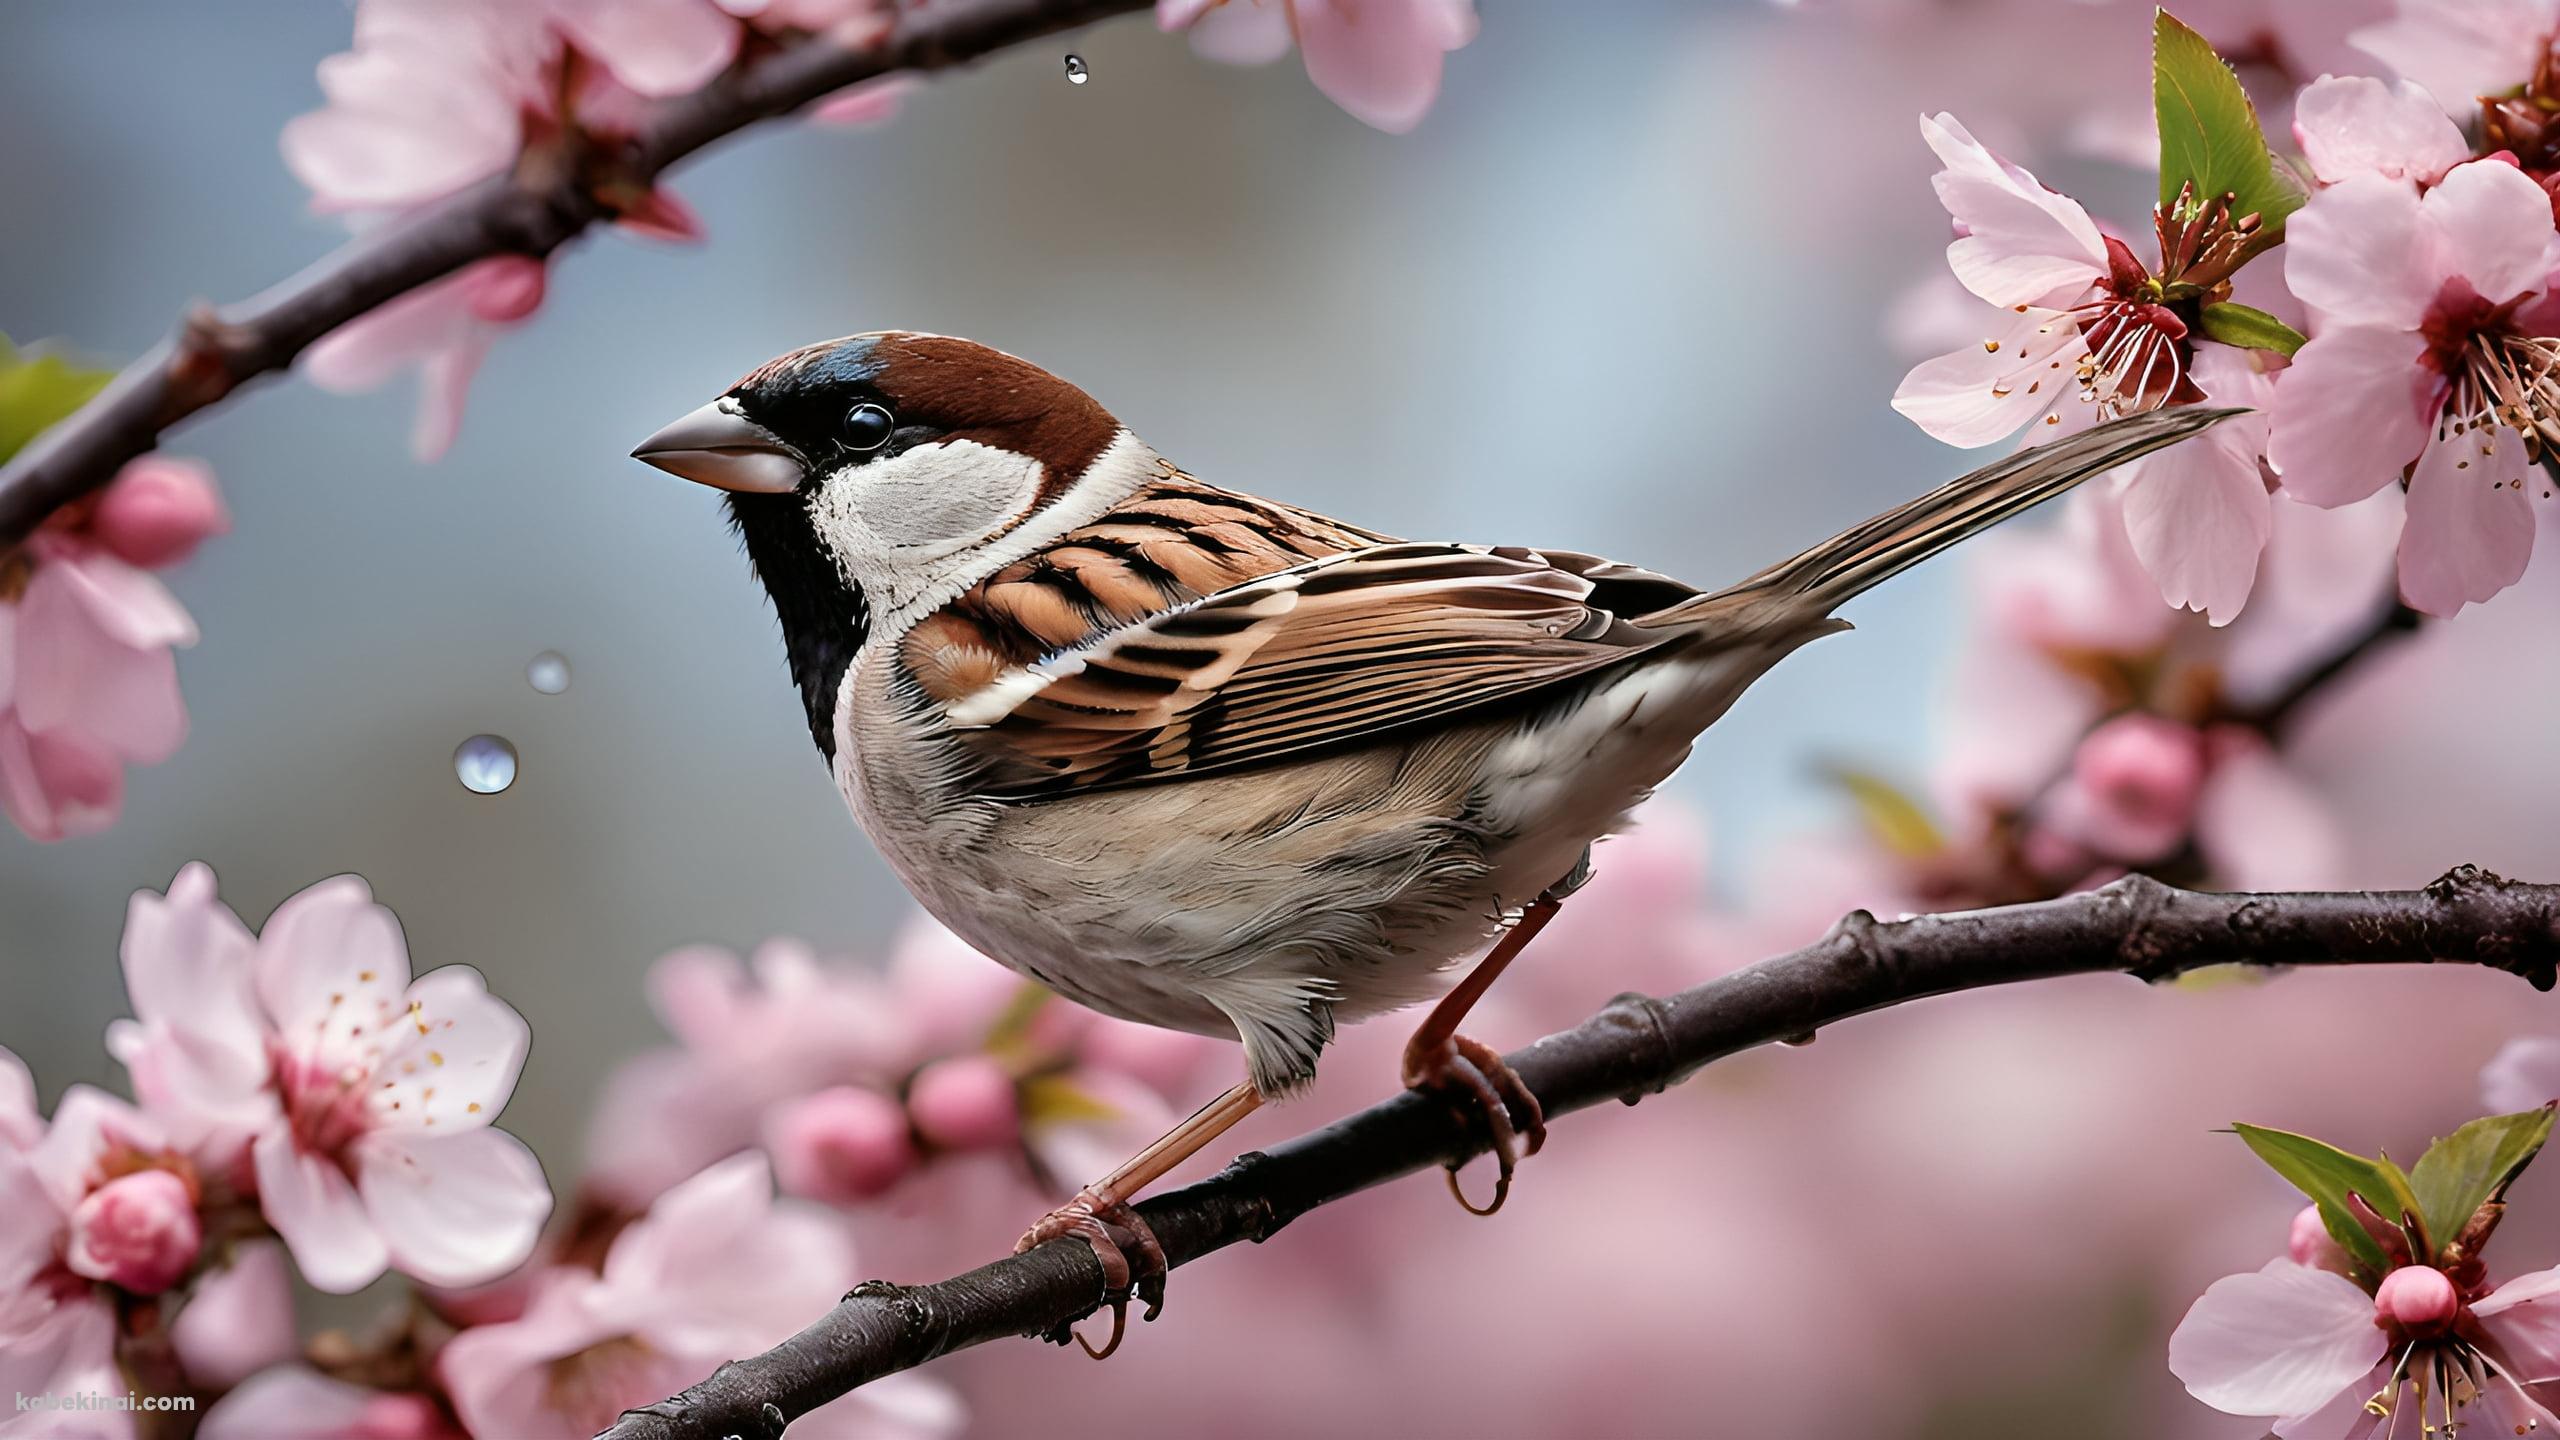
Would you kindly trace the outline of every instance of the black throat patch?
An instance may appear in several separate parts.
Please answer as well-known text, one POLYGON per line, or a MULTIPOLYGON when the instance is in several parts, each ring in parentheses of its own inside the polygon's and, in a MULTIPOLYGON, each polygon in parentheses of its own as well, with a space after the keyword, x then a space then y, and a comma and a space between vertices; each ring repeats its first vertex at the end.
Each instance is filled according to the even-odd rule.
POLYGON ((774 604, 791 673, 800 690, 813 740, 831 768, 835 755, 835 707, 842 680, 868 634, 872 617, 862 591, 845 579, 814 530, 805 496, 738 493, 728 496, 728 508, 755 571, 774 604))

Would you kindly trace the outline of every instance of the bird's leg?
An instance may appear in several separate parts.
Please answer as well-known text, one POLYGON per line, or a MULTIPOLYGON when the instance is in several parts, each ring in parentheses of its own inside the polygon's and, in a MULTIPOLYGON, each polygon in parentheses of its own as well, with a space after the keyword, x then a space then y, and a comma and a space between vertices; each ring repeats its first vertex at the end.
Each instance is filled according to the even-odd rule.
POLYGON ((1438 1002, 1406 1045, 1402 1065, 1402 1080, 1407 1087, 1445 1094, 1485 1123, 1498 1169, 1493 1199, 1482 1208, 1469 1201, 1458 1183, 1459 1166, 1448 1167, 1449 1187, 1464 1208, 1477 1215, 1492 1215, 1504 1205, 1518 1160, 1539 1152, 1546 1133, 1541 1103, 1494 1049, 1457 1032, 1461 1022, 1510 962, 1559 911, 1562 899, 1587 882, 1591 874, 1587 850, 1571 874, 1542 892, 1477 965, 1438 1002))
POLYGON ((1232 1087, 1100 1180, 1085 1186, 1076 1196, 1035 1223, 1016 1245, 1017 1254, 1053 1239, 1075 1237, 1088 1243, 1104 1269, 1106 1300, 1113 1313, 1111 1337, 1099 1350, 1077 1334, 1076 1340, 1095 1360, 1106 1358, 1116 1349, 1124 1333, 1127 1304, 1133 1290, 1147 1305, 1144 1318, 1152 1321, 1161 1310, 1167 1262, 1160 1244, 1130 1203, 1139 1191, 1191 1157, 1262 1104, 1260 1092, 1249 1082, 1232 1087), (1135 1268, 1113 1229, 1125 1232, 1138 1263, 1135 1268))

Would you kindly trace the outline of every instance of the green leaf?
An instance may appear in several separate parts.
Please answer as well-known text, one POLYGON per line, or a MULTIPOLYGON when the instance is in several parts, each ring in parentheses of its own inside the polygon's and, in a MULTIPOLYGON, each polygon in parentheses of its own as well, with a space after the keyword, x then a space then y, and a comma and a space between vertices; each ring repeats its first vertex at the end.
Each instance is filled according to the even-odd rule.
POLYGON ((2553 1130, 2554 1111, 2548 1106, 2530 1111, 2473 1120, 2432 1145, 2411 1170, 2410 1181, 2431 1234, 2439 1247, 2451 1243, 2482 1204, 2501 1197, 2506 1187, 2530 1164, 2553 1130))
POLYGON ((2330 1235, 2354 1258, 2379 1277, 2391 1264, 2381 1245, 2356 1218, 2347 1202, 2349 1194, 2361 1196, 2369 1207, 2388 1222, 2398 1224, 2404 1216, 2423 1216, 2424 1212, 2400 1168, 2387 1159, 2358 1156, 2304 1135, 2237 1123, 2233 1128, 2258 1157, 2317 1204, 2330 1235))
POLYGON ((1847 766, 1826 766, 1825 776, 1848 795, 1869 833, 1892 853, 1908 858, 1923 858, 1938 853, 1946 842, 1919 802, 1888 781, 1875 774, 1847 766))
POLYGON ((2203 307, 2199 313, 2200 327, 2207 338, 2230 346, 2273 351, 2291 358, 2307 341, 2307 337, 2267 312, 2241 304, 2226 302, 2203 307))
POLYGON ((1021 1101, 1024 1126, 1028 1128, 1064 1123, 1089 1123, 1116 1119, 1122 1114, 1118 1108, 1074 1085, 1061 1074, 1034 1076, 1023 1084, 1021 1101))
POLYGON ((26 358, 0 336, 0 462, 6 461, 42 430, 67 417, 96 394, 112 377, 112 372, 81 369, 67 364, 57 355, 47 354, 26 358))
POLYGON ((2264 249, 2280 240, 2286 218, 2305 201, 2302 192, 2276 164, 2253 106, 2232 70, 2203 37, 2163 10, 2155 19, 2155 103, 2160 141, 2160 204, 2174 211, 2183 184, 2192 180, 2199 203, 2231 192, 2234 218, 2256 213, 2262 222, 2254 249, 2264 249))

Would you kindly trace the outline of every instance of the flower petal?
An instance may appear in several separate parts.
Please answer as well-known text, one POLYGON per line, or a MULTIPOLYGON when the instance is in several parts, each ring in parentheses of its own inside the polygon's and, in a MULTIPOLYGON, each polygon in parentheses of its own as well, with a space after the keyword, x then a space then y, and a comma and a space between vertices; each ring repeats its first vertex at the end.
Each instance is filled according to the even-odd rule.
POLYGON ((203 1274, 170 1327, 170 1337, 190 1381, 203 1388, 219 1390, 235 1386, 254 1373, 286 1362, 299 1353, 290 1278, 283 1247, 272 1241, 253 1240, 232 1247, 229 1264, 203 1274))
POLYGON ((2268 426, 2262 413, 2228 419, 2197 440, 2139 459, 2121 470, 2124 520, 2134 550, 2170 605, 2204 611, 2213 625, 2229 624, 2249 598, 2271 527, 2270 503, 2258 458, 2268 426))
POLYGON ((2422 200, 2422 226, 2437 277, 2465 279, 2481 297, 2499 304, 2543 286, 2550 272, 2550 252, 2554 238, 2552 200, 2538 185, 2514 165, 2493 160, 2468 163, 2451 170, 2422 200))
POLYGON ((2354 1282, 2332 1273, 2277 1259, 2255 1273, 2227 1276, 2213 1283, 2193 1305, 2170 1338, 2169 1367, 2197 1400, 2230 1414, 2276 1416, 2316 1411, 2372 1368, 2389 1347, 2386 1337, 2373 1323, 2373 1302, 2354 1282))
POLYGON ((510 1098, 531 1039, 528 1025, 515 1009, 487 992, 479 972, 467 966, 448 966, 429 973, 407 989, 407 1011, 388 1022, 394 1027, 373 1070, 379 1081, 366 1096, 373 1123, 386 1129, 452 1131, 491 1124, 510 1098))
POLYGON ((2042 185, 2030 172, 2003 160, 1981 144, 1949 113, 1921 119, 1923 137, 1945 165, 1932 181, 1942 204, 1965 233, 1948 247, 1949 263, 1960 282, 1993 305, 2050 304, 2084 289, 2107 270, 2103 238, 2082 206, 2042 185))
POLYGON ((2315 195, 2287 221, 2284 275, 2291 292, 2328 323, 2414 330, 2421 324, 2443 278, 2432 271, 2420 224, 2421 203, 2411 185, 2375 174, 2354 175, 2315 195))
POLYGON ((553 1205, 539 1161, 521 1141, 501 1130, 482 1128, 445 1135, 379 1132, 358 1142, 355 1152, 362 1203, 395 1268, 429 1284, 451 1288, 492 1281, 528 1259, 553 1205))
POLYGON ((381 1275, 389 1260, 388 1251, 353 1183, 330 1158, 300 1152, 287 1128, 278 1125, 259 1133, 251 1147, 261 1211, 285 1242, 305 1280, 327 1293, 352 1293, 381 1275))
POLYGON ((1969 448, 1998 441, 2073 397, 2077 362, 2088 352, 2079 326, 2060 311, 2032 307, 2024 312, 1993 312, 2006 320, 1992 337, 1914 366, 1897 389, 1892 407, 1943 442, 1969 448))
POLYGON ((2421 85, 2450 106, 2466 107, 2471 97, 2511 89, 2528 80, 2555 23, 2552 0, 2401 0, 2395 18, 2352 31, 2349 43, 2421 85))
POLYGON ((2305 346, 2277 382, 2266 455, 2290 494, 2315 505, 2338 506, 2364 499, 2395 478, 2427 441, 2427 374, 2417 364, 2426 347, 2423 337, 2406 331, 2367 326, 2341 326, 2325 330, 2305 346))
POLYGON ((2527 463, 2521 437, 2504 425, 2438 438, 2426 448, 2410 481, 2400 555, 2401 592, 2412 606, 2433 616, 2452 617, 2464 604, 2485 601, 2521 578, 2531 557, 2535 519, 2524 484, 2527 463))
POLYGON ((405 1007, 410 972, 405 943, 395 915, 375 902, 360 876, 342 875, 312 885, 281 903, 266 921, 255 962, 255 988, 274 1031, 296 1054, 314 1054, 325 1040, 333 1048, 343 1043, 347 1026, 361 1024, 369 1029, 405 1007))
POLYGON ((2512 1114, 2535 1108, 2560 1099, 2560 1036, 2529 1036, 2510 1039, 2482 1070, 2481 1081, 2484 1103, 2492 1112, 2512 1114))
POLYGON ((698 0, 549 0, 550 18, 577 48, 606 67, 617 81, 643 96, 662 98, 688 93, 700 88, 735 59, 743 31, 737 20, 698 0))
POLYGON ((1194 54, 1214 62, 1242 66, 1269 64, 1288 54, 1294 44, 1284 0, 1159 0, 1158 23, 1163 30, 1187 29, 1194 54))
POLYGON ((2425 182, 2470 158, 2469 145, 2435 98, 2420 86, 2404 81, 2395 89, 2369 76, 2322 76, 2305 89, 2295 103, 2294 131, 2318 180, 2332 185, 2357 174, 2377 174, 2389 179, 2425 182))
POLYGON ((2536 1384, 2560 1378, 2560 1269, 2547 1269, 2516 1277, 2497 1286, 2492 1293, 2472 1306, 2472 1312, 2504 1350, 2521 1383, 2536 1384))
POLYGON ((1308 76, 1317 89, 1361 122, 1388 133, 1407 133, 1417 125, 1439 95, 1445 53, 1469 43, 1476 31, 1472 0, 1292 0, 1297 39, 1308 76))
POLYGON ((125 987, 136 1017, 147 1024, 164 1023, 196 1035, 221 1052, 235 1052, 255 1073, 251 1085, 264 1077, 264 1023, 256 1008, 252 972, 256 943, 246 926, 217 897, 214 873, 200 862, 191 862, 179 872, 164 895, 144 890, 131 897, 120 951, 125 987))
POLYGON ((2343 884, 2346 870, 2346 840, 2340 820, 2323 796, 2257 735, 2234 728, 2215 729, 2207 738, 2213 767, 2198 803, 2195 824, 2196 843, 2220 887, 2236 890, 2321 889, 2343 884))

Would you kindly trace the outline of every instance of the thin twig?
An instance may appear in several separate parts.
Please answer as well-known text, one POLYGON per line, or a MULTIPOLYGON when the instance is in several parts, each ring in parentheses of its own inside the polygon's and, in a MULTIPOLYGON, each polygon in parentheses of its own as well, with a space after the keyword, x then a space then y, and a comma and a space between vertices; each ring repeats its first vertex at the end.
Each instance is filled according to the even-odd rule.
POLYGON ((582 155, 575 165, 532 165, 486 180, 354 240, 287 281, 235 308, 191 308, 171 337, 140 356, 81 410, 47 430, 0 468, 0 551, 21 541, 58 508, 102 486, 178 421, 219 402, 247 381, 285 369, 312 342, 387 302, 484 258, 511 253, 543 258, 610 214, 595 183, 605 176, 643 188, 674 163, 753 123, 791 113, 837 90, 893 74, 931 72, 963 65, 1012 46, 1148 6, 1148 0, 983 0, 902 9, 896 30, 880 45, 858 53, 816 36, 750 58, 697 92, 661 103, 628 144, 582 155))
MULTIPOLYGON (((2422 890, 2360 893, 2212 894, 2180 890, 2140 876, 2058 900, 1885 923, 1855 911, 1817 943, 1665 998, 1624 995, 1593 1018, 1508 1056, 1551 1118, 1613 1099, 1635 1103, 1723 1057, 1912 999, 2028 980, 2113 971, 2156 983, 2205 965, 2475 964, 2511 972, 2548 991, 2560 956, 2560 885, 2514 883, 2465 865, 2422 890)), ((1082 1242, 1056 1241, 933 1285, 864 1284, 812 1325, 764 1354, 731 1362, 673 1399, 625 1413, 601 1440, 772 1440, 789 1421, 867 1382, 963 1348, 1014 1335, 1053 1335, 1104 1301, 1102 1268, 1082 1242)), ((1175 1266, 1241 1241, 1264 1239, 1306 1211, 1426 1167, 1458 1162, 1483 1149, 1484 1139, 1443 1103, 1409 1092, 1263 1153, 1246 1153, 1212 1178, 1138 1206, 1175 1266)))
POLYGON ((2345 673, 2403 637, 2418 633, 2427 618, 2394 595, 2388 605, 2378 610, 2366 627, 2353 633, 2332 652, 2299 675, 2269 700, 2233 718, 2278 738, 2301 719, 2307 703, 2345 673))

